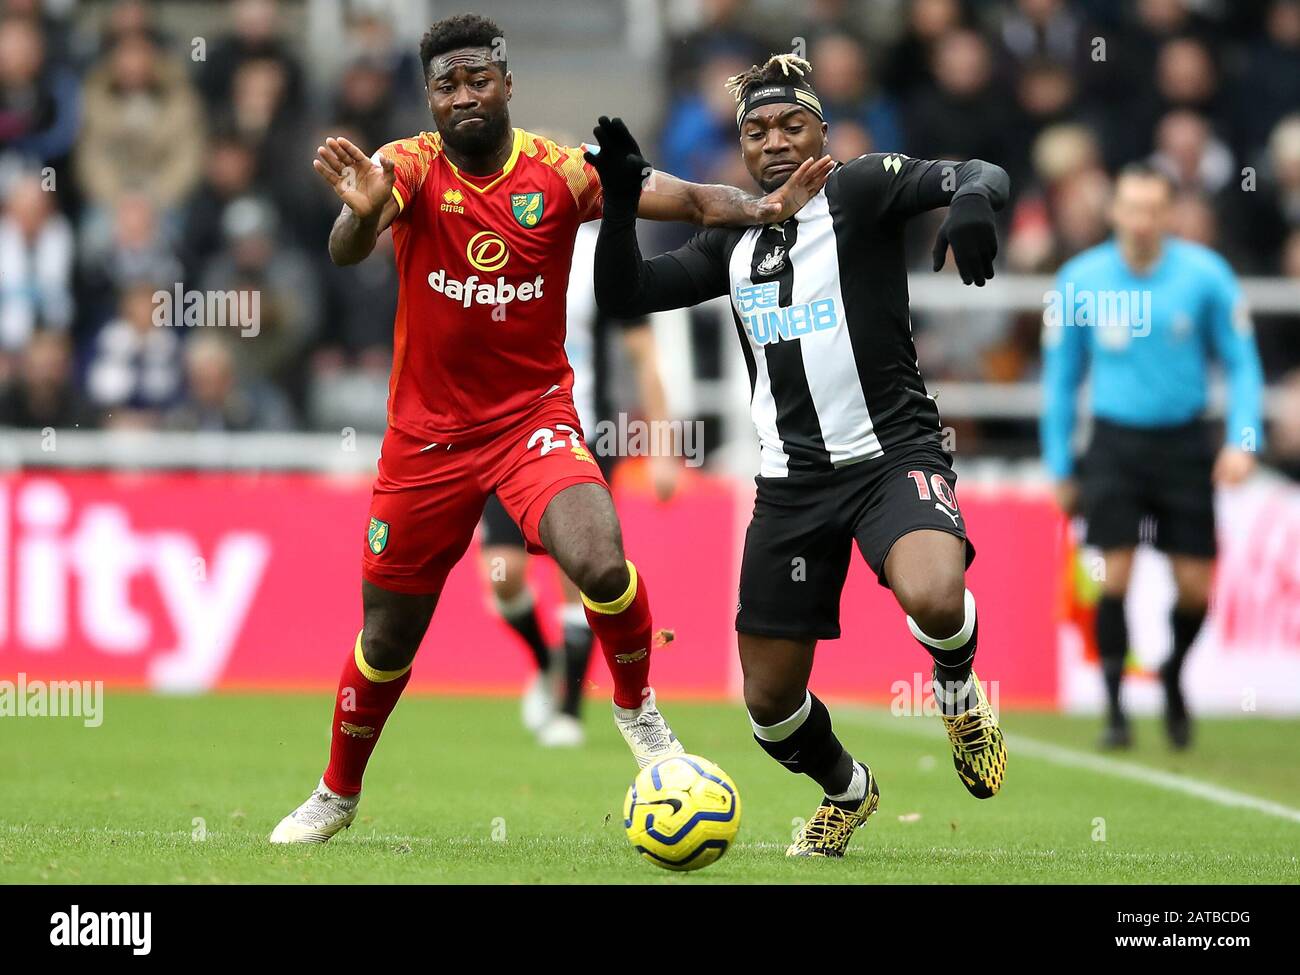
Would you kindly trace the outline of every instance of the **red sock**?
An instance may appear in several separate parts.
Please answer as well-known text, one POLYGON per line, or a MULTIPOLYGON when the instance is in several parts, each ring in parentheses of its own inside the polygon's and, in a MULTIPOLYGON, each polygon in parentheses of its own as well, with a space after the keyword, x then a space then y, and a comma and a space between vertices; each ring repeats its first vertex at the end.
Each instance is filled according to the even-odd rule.
POLYGON ((369 666, 362 655, 360 634, 353 651, 348 656, 340 679, 334 714, 329 764, 323 776, 325 785, 334 792, 347 797, 361 792, 363 774, 383 727, 410 678, 411 666, 399 671, 383 672, 369 666))
POLYGON ((583 602, 589 624, 600 644, 613 679, 614 687, 613 700, 621 708, 639 708, 643 702, 643 694, 648 685, 652 631, 652 619, 645 582, 631 562, 627 562, 630 578, 628 590, 619 598, 608 603, 596 603, 583 596, 583 602))

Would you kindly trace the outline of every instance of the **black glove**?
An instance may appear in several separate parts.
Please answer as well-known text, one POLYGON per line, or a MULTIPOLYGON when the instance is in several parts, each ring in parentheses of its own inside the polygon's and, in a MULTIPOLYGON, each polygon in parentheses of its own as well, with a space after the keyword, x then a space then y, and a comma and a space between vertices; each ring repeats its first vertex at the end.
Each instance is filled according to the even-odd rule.
POLYGON ((946 251, 951 243, 957 269, 964 284, 974 284, 981 287, 994 276, 993 262, 998 250, 996 230, 992 207, 984 197, 976 193, 969 193, 953 199, 945 219, 939 230, 933 253, 933 268, 936 272, 942 269, 946 260, 946 251))
POLYGON ((584 152, 584 157, 597 171, 600 177, 606 210, 635 214, 642 188, 653 168, 641 154, 638 144, 620 118, 610 119, 602 115, 593 131, 600 148, 599 153, 584 152))

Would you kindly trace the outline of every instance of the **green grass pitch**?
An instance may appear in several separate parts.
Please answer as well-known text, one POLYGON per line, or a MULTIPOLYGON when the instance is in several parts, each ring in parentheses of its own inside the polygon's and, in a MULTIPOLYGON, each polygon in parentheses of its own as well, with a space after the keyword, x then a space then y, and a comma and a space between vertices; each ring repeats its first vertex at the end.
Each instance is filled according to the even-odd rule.
POLYGON ((269 831, 315 784, 327 755, 329 695, 259 694, 172 698, 109 691, 103 726, 92 729, 71 718, 7 718, 0 769, 0 881, 12 883, 343 883, 468 882, 553 883, 1017 883, 1295 883, 1300 880, 1300 784, 1295 747, 1300 721, 1256 717, 1200 721, 1197 747, 1184 756, 1169 753, 1155 721, 1138 722, 1138 748, 1120 760, 1073 768, 1071 761, 1092 762, 1096 721, 1014 711, 1003 716, 1010 752, 1007 785, 994 800, 976 801, 958 783, 939 721, 931 717, 894 718, 882 710, 832 707, 840 736, 851 750, 872 765, 882 788, 881 810, 857 836, 844 861, 786 860, 793 818, 810 815, 819 797, 815 786, 778 768, 753 744, 741 705, 665 701, 665 711, 688 748, 721 764, 739 784, 744 806, 739 843, 716 865, 691 875, 670 874, 635 858, 623 835, 620 803, 635 770, 601 700, 588 706, 589 746, 577 751, 542 751, 522 732, 515 700, 413 696, 401 703, 371 764, 359 818, 352 828, 323 847, 268 846, 269 831), (1229 804, 1242 794, 1269 804, 1265 810, 1229 804), (1178 788, 1186 777, 1213 788, 1195 795, 1178 788), (1166 773, 1159 783, 1146 780, 1149 769, 1166 773))

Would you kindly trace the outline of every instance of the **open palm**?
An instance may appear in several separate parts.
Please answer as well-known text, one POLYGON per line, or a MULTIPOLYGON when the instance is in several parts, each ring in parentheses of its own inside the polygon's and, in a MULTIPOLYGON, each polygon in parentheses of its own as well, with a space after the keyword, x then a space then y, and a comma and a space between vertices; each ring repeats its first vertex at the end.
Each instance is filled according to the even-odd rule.
POLYGON ((360 218, 364 219, 382 211, 391 194, 395 179, 395 171, 393 161, 386 156, 376 155, 377 162, 363 152, 347 139, 330 137, 317 150, 317 159, 313 160, 313 167, 333 188, 342 201, 360 218))

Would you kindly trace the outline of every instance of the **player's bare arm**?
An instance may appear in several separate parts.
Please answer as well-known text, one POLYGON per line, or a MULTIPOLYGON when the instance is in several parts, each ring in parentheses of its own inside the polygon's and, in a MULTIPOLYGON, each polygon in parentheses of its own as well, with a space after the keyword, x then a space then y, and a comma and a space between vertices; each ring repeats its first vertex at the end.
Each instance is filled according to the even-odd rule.
POLYGON ((340 266, 358 263, 370 254, 380 233, 388 227, 400 210, 392 191, 395 180, 395 169, 392 160, 384 156, 368 157, 348 139, 330 137, 318 150, 312 167, 332 186, 344 205, 332 229, 329 240, 329 251, 332 262, 340 266))
POLYGON ((645 160, 637 143, 621 119, 602 116, 593 132, 599 146, 599 152, 587 152, 586 158, 600 174, 606 205, 633 207, 637 216, 652 220, 685 222, 705 226, 747 226, 779 222, 791 216, 821 190, 835 164, 830 158, 810 159, 796 169, 789 180, 764 196, 756 196, 734 187, 715 184, 695 184, 656 170, 645 160))

